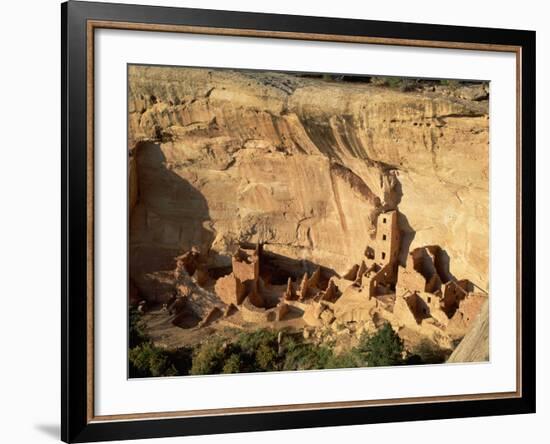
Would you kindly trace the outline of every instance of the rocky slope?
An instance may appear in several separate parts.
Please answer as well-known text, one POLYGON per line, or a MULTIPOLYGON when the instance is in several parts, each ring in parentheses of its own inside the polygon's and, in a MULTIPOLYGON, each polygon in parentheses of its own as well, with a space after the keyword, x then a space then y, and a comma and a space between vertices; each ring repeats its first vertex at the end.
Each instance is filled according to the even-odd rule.
POLYGON ((467 278, 484 290, 488 287, 488 102, 427 90, 408 92, 368 84, 299 77, 282 74, 131 66, 129 70, 129 123, 130 277, 145 298, 155 299, 149 279, 160 271, 174 269, 174 257, 194 245, 208 253, 212 266, 229 265, 229 254, 237 241, 265 242, 265 249, 290 258, 307 260, 343 274, 354 263, 360 262, 380 211, 400 207, 399 225, 404 234, 402 258, 410 247, 438 244, 449 253, 451 272, 458 278, 467 278))
POLYGON ((489 360, 489 302, 487 301, 482 308, 480 313, 469 331, 461 341, 446 362, 452 363, 465 362, 480 362, 489 360))

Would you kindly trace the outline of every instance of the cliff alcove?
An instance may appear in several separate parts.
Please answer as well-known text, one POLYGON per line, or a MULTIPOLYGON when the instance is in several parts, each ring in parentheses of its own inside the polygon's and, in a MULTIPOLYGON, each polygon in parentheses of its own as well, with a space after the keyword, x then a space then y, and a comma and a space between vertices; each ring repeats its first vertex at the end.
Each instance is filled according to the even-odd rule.
MULTIPOLYGON (((488 152, 489 134, 487 84, 478 84, 452 88, 420 82, 404 89, 392 88, 364 78, 310 76, 280 73, 191 68, 129 66, 129 223, 130 279, 141 299, 155 303, 168 303, 174 296, 174 285, 180 285, 201 301, 195 308, 203 327, 238 306, 246 308, 248 319, 282 319, 289 309, 307 318, 309 308, 298 302, 281 304, 281 294, 290 294, 321 269, 314 294, 336 313, 340 278, 370 259, 366 249, 376 237, 380 215, 395 214, 400 245, 384 282, 375 283, 380 292, 377 304, 391 313, 431 304, 431 300, 408 297, 404 306, 396 298, 397 267, 414 272, 408 265, 410 253, 444 245, 437 255, 437 283, 424 273, 427 287, 445 283, 456 289, 438 288, 441 297, 463 297, 458 276, 484 292, 488 291, 488 241, 489 215, 488 152), (249 249, 261 244, 262 267, 256 280, 262 289, 240 288, 234 258, 241 248, 249 249), (179 256, 195 248, 200 251, 203 276, 174 284, 173 272, 179 256), (216 301, 215 285, 237 296, 235 301, 216 301), (205 281, 196 287, 196 279, 205 281)), ((364 311, 345 311, 351 322, 363 321, 364 311)), ((354 304, 363 285, 360 281, 350 292, 350 305, 354 304)), ((450 320, 457 308, 452 303, 447 307, 450 320)), ((477 309, 478 298, 470 304, 477 309)), ((421 294, 430 288, 417 289, 421 294)))

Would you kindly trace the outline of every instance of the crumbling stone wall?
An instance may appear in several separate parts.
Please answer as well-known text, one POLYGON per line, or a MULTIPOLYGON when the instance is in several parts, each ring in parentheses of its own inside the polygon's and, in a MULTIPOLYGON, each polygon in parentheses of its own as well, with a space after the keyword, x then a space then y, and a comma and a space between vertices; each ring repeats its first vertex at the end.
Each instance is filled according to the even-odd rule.
POLYGON ((426 281, 425 291, 431 293, 435 293, 440 292, 441 287, 442 283, 440 278, 438 274, 434 273, 430 278, 430 279, 426 281))
POLYGON ((452 280, 444 284, 442 292, 443 296, 443 301, 446 311, 450 317, 452 317, 459 305, 460 301, 464 299, 468 294, 468 293, 472 291, 473 287, 470 281, 465 279, 460 281, 452 280))
POLYGON ((355 264, 341 277, 344 279, 353 281, 356 279, 359 268, 359 264, 355 264))
POLYGON ((410 309, 418 324, 423 319, 429 316, 429 308, 425 301, 421 298, 417 292, 415 292, 405 297, 406 302, 410 309))
POLYGON ((259 264, 260 266, 259 258, 256 252, 257 251, 241 249, 241 247, 234 255, 232 258, 232 266, 233 274, 243 283, 249 280, 256 281, 259 276, 259 264))
POLYGON ((309 281, 307 273, 304 273, 303 277, 300 284, 299 291, 299 300, 304 300, 308 295, 310 286, 309 285, 309 281))
POLYGON ((213 307, 207 314, 200 322, 198 325, 199 329, 207 326, 214 322, 223 315, 222 311, 217 307, 213 307))
POLYGON ((335 302, 337 299, 339 295, 339 291, 337 287, 332 279, 330 279, 327 288, 324 292, 321 297, 321 301, 322 300, 330 302, 335 302))
POLYGON ((421 247, 414 250, 408 255, 405 268, 400 267, 398 274, 397 285, 398 292, 402 293, 408 290, 414 292, 425 292, 436 293, 440 291, 443 282, 438 270, 443 268, 443 265, 436 266, 438 256, 441 252, 440 248, 436 246, 430 246, 426 247, 421 247))
POLYGON ((289 276, 287 283, 287 287, 283 296, 284 300, 296 300, 297 298, 293 283, 291 278, 289 276))
POLYGON ((425 290, 426 282, 425 276, 415 269, 415 261, 412 253, 407 256, 406 267, 399 267, 397 284, 396 286, 398 294, 402 294, 408 291, 413 292, 425 290))
POLYGON ((267 322, 275 319, 275 312, 276 308, 265 310, 267 309, 259 308, 252 304, 248 298, 246 298, 240 308, 240 310, 242 317, 246 322, 257 323, 267 322))
POLYGON ((279 321, 283 320, 286 315, 289 311, 290 308, 288 304, 281 302, 276 308, 275 313, 276 311, 276 320, 279 321))
POLYGON ((224 303, 229 304, 240 305, 244 299, 245 295, 246 288, 239 278, 238 278, 232 273, 219 279, 218 279, 215 285, 215 291, 216 293, 224 303))
POLYGON ((397 279, 397 266, 396 262, 391 262, 382 267, 371 279, 369 295, 370 297, 378 295, 389 294, 394 292, 392 288, 393 288, 397 279))
POLYGON ((479 314, 483 305, 487 300, 487 296, 480 293, 469 293, 460 303, 455 313, 451 319, 448 326, 450 332, 457 335, 464 334, 479 314))
POLYGON ((418 326, 418 322, 413 311, 411 308, 415 301, 408 302, 407 297, 399 294, 396 298, 393 311, 393 316, 394 320, 400 328, 402 326, 414 329, 418 326))
POLYGON ((256 280, 258 276, 257 269, 257 264, 255 263, 251 264, 234 260, 232 263, 233 274, 243 282, 250 280, 256 280))
POLYGON ((436 270, 434 262, 435 257, 427 247, 419 247, 412 251, 410 254, 412 258, 415 270, 419 272, 427 279, 431 278, 432 275, 436 273, 436 270))
POLYGON ((249 281, 247 298, 246 299, 253 305, 258 308, 266 308, 266 302, 259 288, 257 281, 249 281))
POLYGON ((446 325, 448 322, 448 318, 443 308, 442 299, 440 295, 427 292, 419 292, 415 294, 422 300, 423 304, 423 309, 427 308, 428 312, 427 314, 443 325, 446 325))
POLYGON ((175 278, 178 279, 182 276, 183 273, 187 273, 189 276, 193 276, 200 263, 200 250, 196 247, 192 247, 190 250, 179 256, 176 259, 175 278))
POLYGON ((317 287, 318 289, 320 281, 321 277, 321 269, 322 268, 318 267, 311 276, 308 280, 308 287, 310 288, 317 287))

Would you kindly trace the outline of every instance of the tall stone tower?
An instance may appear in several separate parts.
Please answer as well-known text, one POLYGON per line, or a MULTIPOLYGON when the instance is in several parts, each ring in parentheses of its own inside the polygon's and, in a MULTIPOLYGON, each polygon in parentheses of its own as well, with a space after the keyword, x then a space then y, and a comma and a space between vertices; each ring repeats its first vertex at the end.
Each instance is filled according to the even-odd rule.
POLYGON ((378 216, 376 238, 374 252, 374 261, 382 266, 389 263, 396 262, 398 258, 400 247, 400 231, 398 225, 398 210, 393 210, 388 212, 382 213, 378 216))

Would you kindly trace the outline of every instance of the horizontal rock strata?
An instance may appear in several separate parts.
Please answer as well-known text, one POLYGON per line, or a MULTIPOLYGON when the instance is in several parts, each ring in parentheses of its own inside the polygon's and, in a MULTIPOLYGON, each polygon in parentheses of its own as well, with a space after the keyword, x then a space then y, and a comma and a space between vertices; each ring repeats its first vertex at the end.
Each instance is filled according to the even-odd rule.
POLYGON ((403 266, 408 250, 425 245, 441 245, 452 259, 452 271, 486 290, 488 286, 488 102, 477 97, 471 100, 435 91, 407 92, 373 85, 293 76, 287 74, 131 66, 129 70, 129 179, 130 210, 130 278, 146 300, 157 289, 153 284, 155 273, 173 269, 175 257, 195 245, 208 255, 209 267, 228 267, 238 242, 263 243, 267 252, 319 265, 342 274, 361 261, 374 232, 378 213, 399 207, 403 266))

